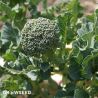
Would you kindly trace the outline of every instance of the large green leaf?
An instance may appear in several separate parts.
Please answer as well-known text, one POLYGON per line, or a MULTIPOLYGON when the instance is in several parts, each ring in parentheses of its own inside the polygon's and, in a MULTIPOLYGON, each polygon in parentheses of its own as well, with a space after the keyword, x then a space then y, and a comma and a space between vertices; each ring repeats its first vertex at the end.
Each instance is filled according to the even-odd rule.
MULTIPOLYGON (((14 14, 9 6, 1 1, 0 2, 0 11, 2 14, 5 13, 5 16, 9 17, 11 20, 14 18, 14 14)), ((1 16, 0 18, 2 19, 1 16)))
MULTIPOLYGON (((15 69, 16 70, 22 71, 23 69, 26 69, 29 65, 33 64, 30 62, 30 60, 26 57, 24 55, 21 54, 19 54, 19 56, 16 58, 15 54, 13 53, 9 55, 5 54, 4 57, 6 61, 9 61, 9 62, 6 62, 6 64, 4 66, 11 69, 15 69), (12 56, 13 54, 14 56, 12 56), (15 58, 14 57, 15 56, 15 58), (9 57, 10 56, 10 57, 9 57), (12 58, 13 57, 13 58, 12 58), (14 61, 14 62, 13 62, 14 61)), ((32 66, 33 66, 33 65, 32 66)))
POLYGON ((62 98, 66 96, 66 92, 62 90, 59 89, 57 92, 57 93, 55 97, 56 98, 62 98))
POLYGON ((9 23, 5 23, 2 28, 1 31, 1 38, 2 44, 8 43, 9 42, 13 42, 13 44, 17 44, 19 40, 19 32, 17 28, 11 27, 13 26, 9 23))
POLYGON ((48 70, 50 66, 48 62, 44 62, 40 64, 40 67, 44 72, 48 70))
POLYGON ((94 48, 94 30, 93 32, 94 28, 93 23, 92 22, 88 22, 84 17, 81 28, 79 29, 78 29, 77 33, 79 36, 81 38, 87 42, 87 48, 94 48))
POLYGON ((83 70, 82 68, 82 73, 86 79, 90 79, 95 72, 96 72, 98 68, 97 69, 97 65, 98 61, 97 63, 98 55, 97 51, 92 51, 92 54, 87 56, 88 57, 85 57, 82 63, 83 67, 82 65, 83 70))
POLYGON ((7 61, 15 61, 16 59, 16 57, 13 51, 9 49, 10 50, 5 51, 7 52, 3 55, 3 58, 7 61))
POLYGON ((69 73, 69 77, 73 80, 76 81, 77 80, 81 80, 82 79, 81 74, 81 64, 80 66, 76 60, 76 58, 72 57, 70 60, 69 72, 67 73, 69 73))
POLYGON ((74 94, 74 98, 89 98, 89 96, 87 92, 81 88, 77 87, 76 88, 74 94))

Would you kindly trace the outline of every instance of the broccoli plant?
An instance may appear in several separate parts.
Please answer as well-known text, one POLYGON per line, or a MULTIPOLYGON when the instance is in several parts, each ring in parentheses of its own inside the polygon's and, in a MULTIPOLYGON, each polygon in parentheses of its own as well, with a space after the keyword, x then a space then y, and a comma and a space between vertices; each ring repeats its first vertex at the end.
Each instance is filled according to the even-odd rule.
POLYGON ((48 52, 52 50, 56 47, 57 48, 59 41, 59 37, 60 33, 59 35, 60 32, 58 24, 56 21, 47 19, 45 18, 40 18, 36 19, 29 19, 22 30, 22 36, 21 45, 23 49, 27 55, 42 54, 46 52, 48 52))
POLYGON ((84 15, 84 9, 80 4, 79 0, 70 0, 66 1, 62 0, 59 4, 52 5, 51 7, 48 7, 47 0, 0 0, 0 24, 1 22, 0 31, 0 98, 97 98, 98 96, 98 38, 98 10, 88 16, 84 15), (38 12, 38 7, 41 3, 43 10, 38 12))

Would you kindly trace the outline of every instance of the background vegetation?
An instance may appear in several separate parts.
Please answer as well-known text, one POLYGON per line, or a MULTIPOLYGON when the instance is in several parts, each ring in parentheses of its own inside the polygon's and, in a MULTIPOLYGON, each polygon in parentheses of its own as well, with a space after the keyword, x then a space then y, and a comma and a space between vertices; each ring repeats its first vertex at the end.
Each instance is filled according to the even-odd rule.
POLYGON ((0 55, 2 59, 3 59, 5 63, 3 63, 5 64, 0 66, 0 83, 4 83, 0 86, 0 97, 3 98, 15 98, 19 96, 15 95, 9 95, 11 94, 6 95, 2 94, 2 91, 5 90, 13 91, 16 90, 28 90, 33 91, 31 95, 24 96, 24 97, 33 98, 97 98, 98 96, 98 10, 97 10, 93 13, 90 15, 86 15, 85 16, 83 7, 80 4, 79 0, 63 0, 59 3, 52 6, 48 7, 47 2, 47 0, 0 0, 0 20, 3 24, 3 25, 0 31, 0 55), (32 57, 26 56, 21 50, 20 43, 21 31, 24 26, 25 22, 26 24, 27 19, 35 19, 39 17, 44 17, 52 20, 57 19, 59 23, 60 30, 61 42, 60 47, 58 48, 53 52, 46 55, 45 56, 45 61, 41 62, 39 60, 43 58, 38 58, 34 56, 32 57), (60 81, 53 80, 52 77, 54 75, 58 75, 61 77, 60 81), (67 47, 69 43, 73 47, 67 47), (38 8, 39 3, 43 6, 38 8))

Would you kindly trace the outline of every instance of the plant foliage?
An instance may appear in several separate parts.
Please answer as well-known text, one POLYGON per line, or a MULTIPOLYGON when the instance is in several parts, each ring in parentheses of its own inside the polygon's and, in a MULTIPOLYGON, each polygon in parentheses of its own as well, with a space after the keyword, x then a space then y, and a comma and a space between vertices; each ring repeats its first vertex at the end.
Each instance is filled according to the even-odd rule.
MULTIPOLYGON (((80 4, 79 0, 72 0, 67 2, 63 1, 59 4, 48 7, 47 4, 47 0, 0 0, 0 21, 4 23, 0 31, 0 56, 5 62, 3 66, 2 66, 0 61, 0 83, 4 83, 0 87, 0 98, 16 98, 17 95, 11 94, 6 95, 2 94, 2 90, 7 90, 11 91, 16 90, 28 90, 32 91, 32 95, 28 95, 28 98, 93 98, 98 97, 98 9, 92 15, 84 16, 83 8, 80 4), (49 23, 52 21, 58 21, 59 31, 59 40, 60 44, 54 48, 52 44, 54 45, 53 40, 57 39, 58 36, 55 36, 49 37, 50 35, 55 33, 53 26, 52 28, 47 27, 49 24, 45 24, 44 27, 42 25, 44 19, 48 20, 49 23), (63 78, 61 83, 57 83, 50 77, 54 74, 61 74, 63 78), (26 49, 29 45, 31 48, 35 47, 34 50, 38 49, 39 42, 44 42, 40 45, 42 54, 39 50, 36 52, 40 52, 36 56, 32 54, 34 51, 26 49), (40 24, 38 23, 33 24, 30 29, 26 24, 28 20, 37 20, 41 19, 41 16, 43 20, 41 20, 40 24), (23 28, 27 28, 28 32, 26 32, 26 38, 21 45, 21 36, 23 31, 22 30, 23 28), (38 5, 42 1, 43 9, 40 13, 37 9, 38 5), (46 26, 49 31, 50 32, 45 31, 47 35, 45 35, 43 31, 46 26), (31 30, 35 25, 38 28, 34 32, 31 30), (47 51, 47 47, 52 49, 45 54, 44 54, 44 50, 47 51), (20 47, 25 44, 24 48, 27 50, 25 54, 23 49, 20 47), (43 41, 45 37, 47 37, 46 40, 49 40, 49 45, 47 42, 43 41), (28 33, 31 29, 29 37, 31 40, 28 41, 28 33), (42 39, 37 39, 41 37, 36 33, 41 33, 42 39), (68 44, 72 44, 72 47, 70 48, 67 47, 68 44), (29 51, 30 55, 26 55, 29 51), (34 45, 30 46, 33 42, 34 45)), ((54 25, 51 23, 50 27, 54 25)), ((58 30, 55 32, 58 33, 58 30)))

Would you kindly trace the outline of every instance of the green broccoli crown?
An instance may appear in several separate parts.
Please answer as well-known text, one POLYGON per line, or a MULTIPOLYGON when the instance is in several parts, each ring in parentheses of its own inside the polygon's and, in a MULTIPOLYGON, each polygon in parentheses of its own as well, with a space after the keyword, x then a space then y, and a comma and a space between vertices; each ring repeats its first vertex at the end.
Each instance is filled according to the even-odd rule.
POLYGON ((58 46, 59 40, 59 34, 60 30, 59 29, 58 22, 56 20, 52 20, 40 17, 41 18, 35 19, 29 19, 22 30, 22 39, 21 44, 22 48, 27 55, 31 55, 39 53, 42 54, 52 50, 58 46))

